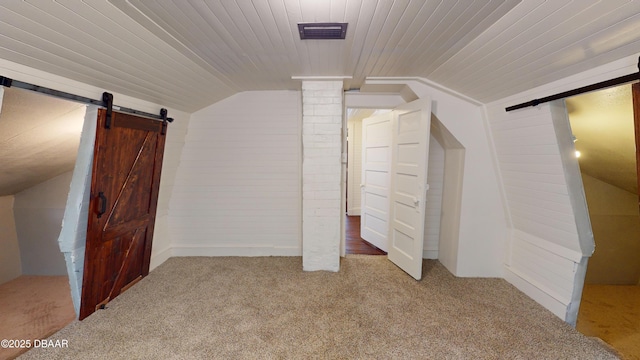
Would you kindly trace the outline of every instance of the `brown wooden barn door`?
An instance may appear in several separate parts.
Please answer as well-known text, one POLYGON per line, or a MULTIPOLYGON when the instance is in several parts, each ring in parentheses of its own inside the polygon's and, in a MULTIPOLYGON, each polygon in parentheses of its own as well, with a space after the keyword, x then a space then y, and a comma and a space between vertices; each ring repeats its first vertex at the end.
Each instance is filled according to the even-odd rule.
POLYGON ((640 208, 640 83, 634 83, 632 86, 633 108, 634 116, 635 134, 636 156, 637 178, 638 186, 639 206, 640 208))
POLYGON ((105 126, 107 119, 107 110, 101 109, 98 114, 98 121, 95 144, 90 203, 80 315, 81 320, 88 316, 137 282, 149 272, 150 257, 165 139, 163 128, 164 122, 122 113, 112 112, 109 128, 105 126))

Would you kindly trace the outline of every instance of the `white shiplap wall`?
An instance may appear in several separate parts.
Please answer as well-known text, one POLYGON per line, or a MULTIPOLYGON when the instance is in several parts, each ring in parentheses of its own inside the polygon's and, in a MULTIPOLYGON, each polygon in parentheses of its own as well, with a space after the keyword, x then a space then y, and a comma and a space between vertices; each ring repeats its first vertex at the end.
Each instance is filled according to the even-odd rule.
POLYGON ((300 255, 301 193, 300 175, 301 167, 301 104, 300 91, 258 91, 240 93, 192 114, 173 189, 169 213, 173 256, 234 256, 300 255))
POLYGON ((427 181, 429 188, 427 195, 425 222, 423 257, 429 259, 438 259, 438 255, 440 236, 440 223, 442 211, 442 201, 444 180, 445 150, 435 138, 431 136, 429 144, 429 152, 427 181))
POLYGON ((552 110, 549 104, 507 113, 501 104, 489 108, 489 118, 508 207, 511 215, 512 225, 506 255, 505 278, 548 308, 558 316, 564 319, 572 299, 574 280, 576 276, 576 265, 581 259, 580 241, 557 137, 554 127, 552 110))
POLYGON ((560 317, 571 323, 575 323, 587 260, 594 249, 590 225, 587 217, 581 180, 574 179, 578 163, 566 153, 571 150, 569 129, 566 113, 560 104, 546 104, 507 113, 504 107, 636 72, 637 57, 628 57, 543 86, 486 105, 488 119, 497 154, 506 203, 511 217, 510 235, 506 245, 505 278, 560 317))
POLYGON ((169 210, 170 200, 173 194, 173 187, 175 183, 176 173, 179 165, 191 114, 186 113, 175 110, 169 110, 169 116, 174 117, 174 121, 169 126, 165 146, 157 209, 151 258, 150 269, 152 270, 172 256, 171 249, 172 243, 172 239, 169 232, 169 210))
POLYGON ((504 184, 511 213, 513 227, 540 238, 544 238, 560 246, 577 251, 580 250, 573 211, 571 206, 565 177, 550 110, 548 104, 536 108, 526 109, 511 113, 501 119, 494 117, 491 124, 504 184))

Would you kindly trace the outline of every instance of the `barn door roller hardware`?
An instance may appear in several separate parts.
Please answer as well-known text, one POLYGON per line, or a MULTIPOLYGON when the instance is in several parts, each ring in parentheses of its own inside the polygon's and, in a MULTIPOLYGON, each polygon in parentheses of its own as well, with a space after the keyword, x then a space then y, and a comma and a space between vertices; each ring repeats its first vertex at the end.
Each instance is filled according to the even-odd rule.
POLYGON ((167 124, 169 120, 167 117, 168 111, 167 113, 167 109, 163 108, 160 111, 160 115, 163 121, 161 134, 164 135, 166 134, 167 126, 167 124))
POLYGON ((113 106, 113 97, 112 93, 104 92, 102 97, 104 105, 106 109, 106 113, 105 126, 106 129, 110 129, 111 127, 112 114, 113 106))
POLYGON ((589 92, 607 88, 631 82, 640 80, 640 58, 639 56, 638 65, 639 70, 638 72, 590 85, 571 90, 553 95, 519 104, 508 107, 505 109, 507 112, 532 106, 536 106, 543 103, 566 98, 589 92))
MULTIPOLYGON (((0 77, 0 85, 7 87, 14 87, 32 91, 68 100, 82 103, 95 105, 107 108, 109 114, 112 112, 108 109, 114 109, 118 111, 163 121, 165 127, 167 122, 173 122, 173 118, 166 118, 166 110, 167 109, 162 109, 159 115, 124 107, 113 105, 113 95, 105 92, 101 100, 97 100, 65 92, 36 85, 1 76, 0 77), (106 101, 105 94, 108 94, 109 102, 106 101), (165 114, 161 115, 163 110, 164 110, 165 114)), ((108 129, 110 125, 109 116, 108 120, 109 124, 107 127, 108 129)))

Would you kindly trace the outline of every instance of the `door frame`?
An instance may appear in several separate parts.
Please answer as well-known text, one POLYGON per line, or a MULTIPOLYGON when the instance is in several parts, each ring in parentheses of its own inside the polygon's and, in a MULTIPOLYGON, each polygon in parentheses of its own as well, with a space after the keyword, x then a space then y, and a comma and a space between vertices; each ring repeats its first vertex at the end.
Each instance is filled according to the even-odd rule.
POLYGON ((381 106, 373 105, 376 101, 372 101, 372 106, 361 105, 357 106, 351 106, 347 105, 347 101, 343 101, 342 124, 342 132, 341 169, 342 173, 341 178, 341 182, 340 231, 340 257, 346 257, 346 240, 345 217, 348 211, 347 204, 347 191, 348 183, 347 174, 348 164, 347 160, 348 154, 348 144, 347 140, 348 130, 348 117, 349 109, 364 109, 387 110, 391 111, 397 105, 381 106))
MULTIPOLYGON (((442 215, 440 223, 440 237, 438 253, 438 260, 453 273, 457 266, 460 223, 461 216, 462 188, 464 177, 464 167, 466 155, 465 148, 460 142, 432 112, 431 117, 431 134, 445 150, 445 177, 442 201, 442 215)), ((371 109, 390 110, 411 100, 400 103, 390 104, 386 106, 376 106, 376 97, 372 94, 371 106, 361 105, 350 105, 346 100, 343 104, 342 172, 341 225, 340 257, 346 257, 345 216, 347 209, 347 177, 347 121, 348 109, 371 109)), ((366 98, 366 93, 358 95, 366 98)))

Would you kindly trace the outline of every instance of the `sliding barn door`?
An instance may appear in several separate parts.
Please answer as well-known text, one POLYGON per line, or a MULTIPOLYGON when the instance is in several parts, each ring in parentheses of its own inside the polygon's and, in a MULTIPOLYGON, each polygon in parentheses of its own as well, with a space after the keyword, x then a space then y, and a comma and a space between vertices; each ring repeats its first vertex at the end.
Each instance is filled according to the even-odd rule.
POLYGON ((640 207, 640 83, 634 83, 632 86, 633 108, 634 116, 635 133, 636 157, 637 179, 638 185, 639 207, 640 207))
POLYGON ((80 315, 81 320, 100 308, 148 274, 154 225, 165 139, 162 122, 122 113, 113 112, 110 127, 106 128, 106 109, 99 110, 94 156, 91 191, 80 315))
POLYGON ((392 156, 390 176, 389 242, 388 259, 416 279, 421 280, 424 236, 426 195, 428 189, 427 178, 429 142, 430 136, 431 102, 429 98, 414 101, 394 109, 394 114, 391 125, 392 145, 392 156))
POLYGON ((361 238, 372 244, 383 251, 387 251, 388 245, 388 236, 389 182, 390 154, 391 138, 390 134, 392 113, 386 113, 362 120, 362 150, 361 205, 361 238))

